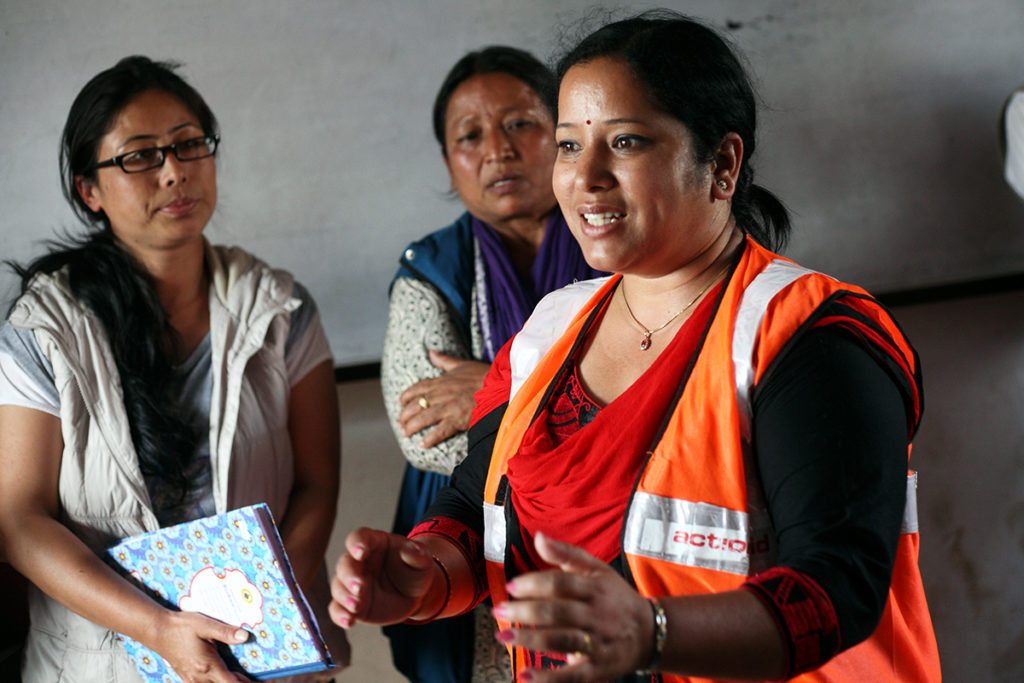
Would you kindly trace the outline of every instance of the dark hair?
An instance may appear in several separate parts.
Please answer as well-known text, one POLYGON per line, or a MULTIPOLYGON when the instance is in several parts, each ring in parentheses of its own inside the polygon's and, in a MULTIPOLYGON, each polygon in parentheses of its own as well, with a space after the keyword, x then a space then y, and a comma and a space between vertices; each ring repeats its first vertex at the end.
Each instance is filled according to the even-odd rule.
POLYGON ((473 76, 492 73, 505 73, 520 80, 532 89, 554 118, 556 106, 557 90, 555 77, 551 70, 530 53, 513 47, 494 45, 467 54, 457 61, 445 78, 436 96, 433 108, 433 124, 435 136, 445 155, 445 126, 447 109, 450 98, 459 85, 473 76))
POLYGON ((205 101, 197 91, 173 71, 181 65, 174 62, 155 62, 144 56, 131 56, 122 59, 115 66, 96 75, 83 88, 73 102, 63 131, 60 159, 63 194, 75 212, 84 222, 109 226, 103 212, 94 212, 86 205, 76 189, 76 178, 95 180, 97 170, 89 168, 96 162, 101 140, 109 131, 116 117, 131 100, 145 91, 152 90, 164 91, 180 100, 197 118, 205 135, 219 135, 217 120, 205 101))
POLYGON ((773 194, 753 183, 754 172, 750 160, 756 150, 756 97, 748 75, 736 52, 716 31, 689 17, 667 10, 655 10, 605 25, 587 36, 559 60, 556 71, 560 84, 570 67, 602 57, 618 58, 628 64, 654 105, 682 122, 691 133, 697 162, 709 162, 725 135, 732 131, 743 139, 745 155, 732 202, 732 211, 740 228, 766 247, 777 250, 784 246, 791 229, 787 209, 773 194))
POLYGON ((178 341, 150 278, 115 237, 105 213, 90 211, 75 187, 76 178, 95 180, 96 170, 92 169, 102 140, 123 108, 143 92, 157 90, 175 96, 197 117, 205 135, 218 135, 217 120, 200 94, 174 72, 177 63, 156 62, 142 56, 130 56, 92 78, 73 101, 63 132, 60 159, 63 193, 74 211, 91 229, 85 234, 47 243, 50 251, 27 265, 9 263, 21 279, 21 294, 27 292, 36 274, 49 274, 66 267, 69 285, 74 297, 94 313, 106 332, 121 382, 124 404, 141 470, 174 485, 180 494, 179 503, 186 499, 190 487, 185 475, 185 466, 193 459, 200 437, 175 401, 176 374, 171 360, 178 341))

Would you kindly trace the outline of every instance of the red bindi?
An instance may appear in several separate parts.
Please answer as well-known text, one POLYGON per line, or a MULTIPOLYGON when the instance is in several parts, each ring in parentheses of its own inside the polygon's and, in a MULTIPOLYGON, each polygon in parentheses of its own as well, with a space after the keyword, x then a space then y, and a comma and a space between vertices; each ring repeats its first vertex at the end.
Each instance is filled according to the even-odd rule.
POLYGON ((587 125, 591 125, 591 120, 588 119, 587 121, 586 119, 586 123, 587 125))

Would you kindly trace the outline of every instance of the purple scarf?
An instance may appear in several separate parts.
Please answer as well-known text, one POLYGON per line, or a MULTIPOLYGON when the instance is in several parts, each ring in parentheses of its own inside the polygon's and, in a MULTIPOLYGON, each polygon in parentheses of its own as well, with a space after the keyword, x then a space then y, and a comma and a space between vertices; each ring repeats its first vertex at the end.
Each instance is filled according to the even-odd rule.
POLYGON ((592 269, 586 262, 561 213, 556 208, 550 217, 544 238, 527 278, 522 277, 515 268, 499 235, 493 228, 473 216, 472 229, 480 255, 477 268, 477 309, 483 332, 485 360, 492 361, 497 352, 523 325, 541 298, 548 293, 573 282, 602 276, 606 273, 592 269))

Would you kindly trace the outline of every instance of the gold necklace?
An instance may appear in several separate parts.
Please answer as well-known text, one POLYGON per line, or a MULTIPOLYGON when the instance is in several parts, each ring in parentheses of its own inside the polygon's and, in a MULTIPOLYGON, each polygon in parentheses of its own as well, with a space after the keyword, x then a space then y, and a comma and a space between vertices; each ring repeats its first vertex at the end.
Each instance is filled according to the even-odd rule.
POLYGON ((724 268, 717 273, 689 302, 668 320, 657 328, 649 329, 638 320, 632 311, 627 299, 625 289, 625 284, 623 281, 622 291, 624 303, 631 318, 643 331, 643 338, 640 344, 641 351, 646 351, 652 346, 651 336, 656 333, 665 328, 681 315, 693 306, 708 290, 728 269, 731 264, 727 264, 724 268))

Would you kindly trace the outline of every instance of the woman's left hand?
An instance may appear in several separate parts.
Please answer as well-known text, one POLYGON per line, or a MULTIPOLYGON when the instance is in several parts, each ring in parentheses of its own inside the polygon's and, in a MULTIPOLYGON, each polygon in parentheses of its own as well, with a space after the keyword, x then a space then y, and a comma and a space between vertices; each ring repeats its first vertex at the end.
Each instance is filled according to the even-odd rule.
POLYGON ((537 683, 600 680, 614 678, 642 668, 651 660, 654 644, 654 623, 652 610, 648 602, 610 567, 578 547, 557 541, 537 532, 535 545, 540 557, 558 569, 534 572, 517 577, 507 586, 512 599, 493 608, 495 616, 517 625, 498 634, 499 640, 536 651, 570 653, 568 666, 553 671, 530 670, 529 680, 537 683))
POLYGON ((404 391, 398 398, 402 408, 399 418, 399 425, 407 437, 433 426, 423 437, 421 447, 430 448, 467 429, 474 406, 474 395, 481 387, 490 366, 480 361, 459 359, 430 349, 429 356, 432 365, 443 371, 442 376, 420 380, 404 391))

